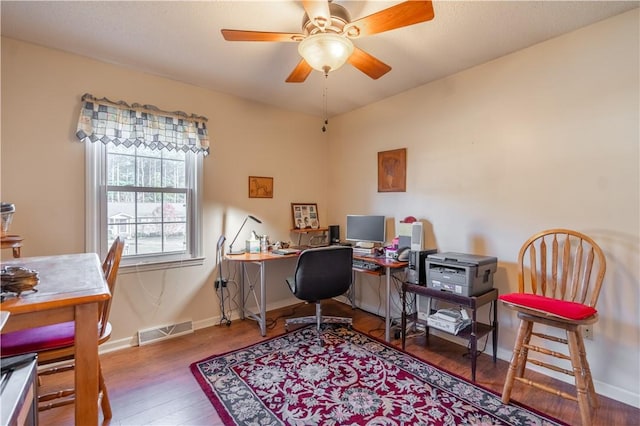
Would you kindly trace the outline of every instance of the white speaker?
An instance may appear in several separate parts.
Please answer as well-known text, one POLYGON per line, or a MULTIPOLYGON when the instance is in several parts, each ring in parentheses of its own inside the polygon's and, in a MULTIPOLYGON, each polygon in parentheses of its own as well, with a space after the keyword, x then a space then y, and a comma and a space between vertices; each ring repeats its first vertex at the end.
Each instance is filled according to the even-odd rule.
POLYGON ((423 247, 423 224, 420 222, 413 222, 411 230, 411 250, 416 251, 421 251, 423 247))

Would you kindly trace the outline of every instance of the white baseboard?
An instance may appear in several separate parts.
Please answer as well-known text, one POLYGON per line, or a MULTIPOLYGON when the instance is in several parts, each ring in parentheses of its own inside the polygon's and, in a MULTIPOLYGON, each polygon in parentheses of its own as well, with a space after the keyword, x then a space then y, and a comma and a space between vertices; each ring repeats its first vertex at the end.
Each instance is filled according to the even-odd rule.
MULTIPOLYGON (((116 340, 110 340, 100 345, 99 352, 101 354, 132 347, 138 346, 138 337, 137 332, 132 336, 123 338, 116 340)), ((267 305, 266 310, 267 312, 300 303, 301 301, 293 296, 267 305)), ((196 330, 208 327, 220 325, 221 316, 216 316, 193 322, 193 329, 196 330)), ((233 310, 229 315, 231 320, 236 320, 241 318, 238 310, 233 310)), ((259 336, 259 328, 256 324, 256 331, 259 336)))

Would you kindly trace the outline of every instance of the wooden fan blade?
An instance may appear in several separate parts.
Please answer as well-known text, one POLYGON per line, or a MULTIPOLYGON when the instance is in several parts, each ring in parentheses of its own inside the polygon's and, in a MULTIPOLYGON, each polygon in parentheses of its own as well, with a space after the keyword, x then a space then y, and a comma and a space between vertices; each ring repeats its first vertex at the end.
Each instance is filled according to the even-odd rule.
POLYGON ((425 1, 409 0, 360 19, 356 20, 345 26, 344 31, 353 37, 357 37, 375 34, 427 21, 434 18, 433 6, 431 1, 425 1))
POLYGON ((303 6, 305 11, 311 22, 322 28, 326 27, 327 25, 331 23, 331 16, 328 1, 326 0, 303 0, 303 6))
POLYGON ((301 34, 295 33, 266 32, 256 31, 234 30, 228 29, 222 29, 221 32, 226 41, 256 41, 279 42, 300 42, 305 36, 301 34))
POLYGON ((391 67, 371 55, 356 47, 354 47, 354 51, 348 60, 349 63, 359 70, 366 74, 373 79, 377 79, 379 78, 391 70, 391 67))
POLYGON ((300 83, 304 82, 313 69, 303 58, 297 65, 291 73, 286 80, 287 83, 300 83))

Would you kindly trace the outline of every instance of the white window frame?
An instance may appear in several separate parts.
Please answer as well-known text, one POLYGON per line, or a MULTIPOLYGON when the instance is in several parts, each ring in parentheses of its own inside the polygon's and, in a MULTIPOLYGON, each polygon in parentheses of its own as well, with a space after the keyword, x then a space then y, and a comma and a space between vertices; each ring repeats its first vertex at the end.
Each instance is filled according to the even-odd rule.
MULTIPOLYGON (((192 205, 188 208, 187 229, 187 242, 188 248, 184 254, 168 253, 169 254, 138 255, 134 257, 123 257, 119 268, 123 273, 165 269, 200 265, 204 264, 203 247, 202 207, 203 179, 203 155, 190 152, 186 155, 194 155, 193 161, 189 161, 187 165, 187 183, 190 189, 187 198, 192 205)), ((105 145, 99 141, 95 143, 85 143, 86 183, 86 251, 98 253, 101 259, 105 257, 108 250, 107 216, 107 170, 106 159, 107 151, 105 145)))

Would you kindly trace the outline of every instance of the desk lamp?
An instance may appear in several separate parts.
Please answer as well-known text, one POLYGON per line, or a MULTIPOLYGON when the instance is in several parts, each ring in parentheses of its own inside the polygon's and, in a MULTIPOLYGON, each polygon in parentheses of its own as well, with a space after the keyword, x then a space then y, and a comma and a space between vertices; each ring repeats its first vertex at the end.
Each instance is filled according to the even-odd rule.
POLYGON ((251 215, 248 215, 244 220, 241 226, 237 232, 229 247, 229 251, 228 254, 231 255, 238 254, 242 254, 246 251, 243 249, 239 249, 241 250, 234 251, 232 247, 235 242, 248 219, 251 219, 259 224, 262 223, 260 220, 255 217, 251 215))

